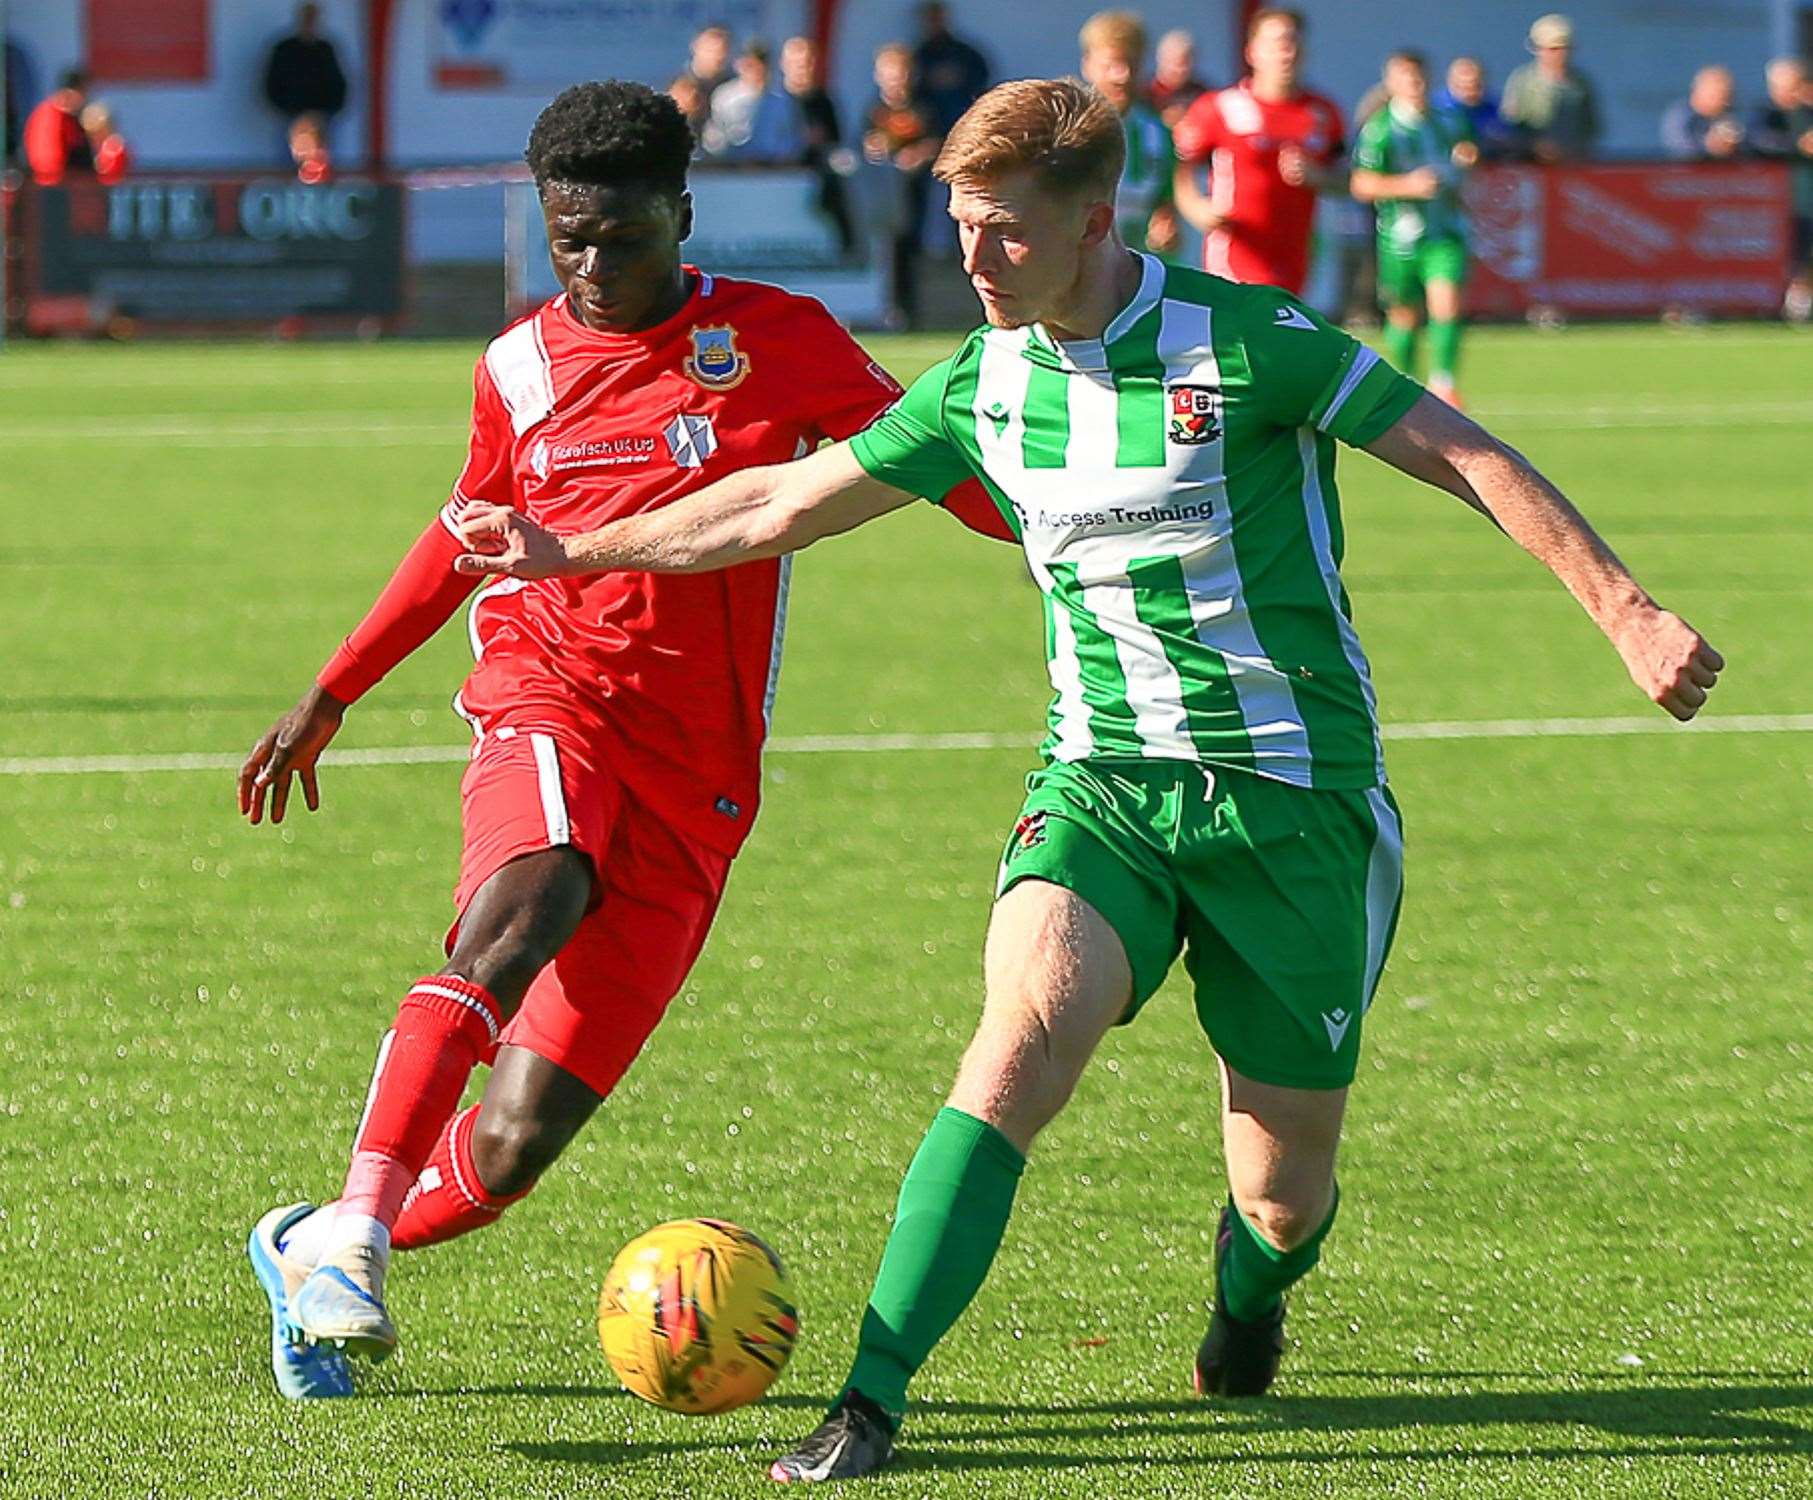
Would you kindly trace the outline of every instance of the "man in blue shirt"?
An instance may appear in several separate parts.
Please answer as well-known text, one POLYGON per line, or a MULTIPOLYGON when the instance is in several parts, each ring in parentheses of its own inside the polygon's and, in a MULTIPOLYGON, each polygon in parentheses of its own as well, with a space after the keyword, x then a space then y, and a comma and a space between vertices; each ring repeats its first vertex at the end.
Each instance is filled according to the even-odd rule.
POLYGON ((1689 96, 1674 103, 1662 118, 1661 142, 1670 157, 1685 161, 1730 159, 1738 155, 1745 145, 1745 127, 1735 108, 1735 82, 1730 70, 1722 66, 1705 66, 1695 73, 1689 96))
POLYGON ((1477 57, 1460 56, 1453 59, 1447 69, 1445 87, 1433 95, 1431 103, 1435 110, 1463 115, 1467 120, 1482 160, 1505 160, 1520 154, 1518 130, 1501 116, 1497 100, 1488 89, 1484 66, 1477 57))

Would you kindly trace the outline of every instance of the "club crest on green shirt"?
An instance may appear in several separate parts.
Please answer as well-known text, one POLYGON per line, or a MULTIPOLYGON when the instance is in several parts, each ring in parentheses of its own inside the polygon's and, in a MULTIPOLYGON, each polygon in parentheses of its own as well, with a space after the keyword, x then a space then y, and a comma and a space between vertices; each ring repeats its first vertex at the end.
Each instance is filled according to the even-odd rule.
POLYGON ((1167 386, 1168 438, 1171 443, 1186 446, 1197 446, 1215 441, 1221 434, 1222 397, 1218 388, 1206 385, 1176 383, 1167 386))

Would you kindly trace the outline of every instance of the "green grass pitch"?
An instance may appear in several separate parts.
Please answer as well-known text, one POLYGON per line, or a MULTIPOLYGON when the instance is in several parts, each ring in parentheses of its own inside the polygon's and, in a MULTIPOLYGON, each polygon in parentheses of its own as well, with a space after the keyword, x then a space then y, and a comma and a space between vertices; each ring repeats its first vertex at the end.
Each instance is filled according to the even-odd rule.
MULTIPOLYGON (((843 1371, 900 1174, 953 1072, 979 1006, 978 955, 994 863, 1032 756, 1025 748, 771 754, 767 805, 704 958, 641 1063, 537 1194, 494 1229, 397 1264, 391 1287, 406 1347, 352 1402, 300 1410, 269 1387, 263 1307, 241 1255, 246 1228, 269 1203, 335 1188, 380 1032, 407 980, 436 965, 457 850, 456 763, 328 769, 321 814, 253 830, 236 822, 227 771, 42 775, 41 757, 241 752, 305 684, 445 493, 461 454, 472 346, 13 348, 0 357, 0 579, 0 1495, 671 1496, 761 1494, 768 1457, 810 1426, 843 1371), (616 1246, 653 1221, 705 1212, 745 1222, 782 1250, 804 1307, 800 1350, 770 1400, 720 1419, 667 1415, 619 1392, 591 1329, 597 1285, 616 1246)), ((1345 1209, 1320 1271, 1294 1296, 1287 1375, 1267 1400, 1206 1406, 1188 1395, 1220 1190, 1212 1063, 1177 985, 1113 1038, 1034 1157, 993 1280, 916 1384, 917 1410, 879 1495, 1782 1497, 1812 1495, 1813 747, 1813 341, 1768 328, 1476 333, 1466 375, 1476 411, 1567 488, 1656 593, 1702 627, 1731 663, 1706 732, 1399 739, 1389 753, 1408 828, 1409 896, 1398 944, 1370 1023, 1343 1162, 1345 1209)), ((776 734, 1036 733, 1044 697, 1035 600, 1014 555, 921 508, 815 550, 800 562, 776 734)), ((1462 507, 1355 454, 1343 460, 1351 591, 1389 722, 1654 718, 1588 622, 1544 572, 1462 507)), ((450 627, 350 716, 342 746, 452 745, 466 640, 450 627)), ((906 377, 951 341, 875 340, 906 377)))

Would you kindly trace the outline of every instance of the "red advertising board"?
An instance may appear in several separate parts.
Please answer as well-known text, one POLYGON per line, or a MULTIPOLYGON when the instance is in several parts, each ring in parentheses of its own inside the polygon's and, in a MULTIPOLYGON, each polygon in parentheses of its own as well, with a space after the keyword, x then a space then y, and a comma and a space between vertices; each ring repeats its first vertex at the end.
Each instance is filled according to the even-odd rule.
POLYGON ((1780 163, 1484 167, 1472 174, 1466 189, 1473 257, 1468 290, 1469 311, 1482 316, 1522 316, 1533 306, 1548 306, 1573 316, 1652 316, 1671 308, 1717 313, 1773 314, 1779 306, 1787 278, 1789 192, 1785 169, 1780 163))
POLYGON ((97 79, 118 83, 197 82, 209 79, 209 0, 85 0, 87 68, 97 79))

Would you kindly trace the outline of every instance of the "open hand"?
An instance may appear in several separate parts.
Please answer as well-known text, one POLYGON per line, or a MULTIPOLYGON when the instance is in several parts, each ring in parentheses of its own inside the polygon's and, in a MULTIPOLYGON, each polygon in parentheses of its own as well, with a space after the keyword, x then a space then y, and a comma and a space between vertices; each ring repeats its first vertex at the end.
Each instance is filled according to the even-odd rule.
POLYGON ((237 787, 239 811, 253 824, 261 823, 268 791, 271 823, 280 823, 284 818, 293 774, 300 780, 308 811, 316 811, 321 803, 316 775, 317 759, 340 728, 347 705, 316 685, 258 740, 239 771, 237 787))
POLYGON ((1678 616, 1653 605, 1622 623, 1611 636, 1634 682, 1655 702, 1683 723, 1692 719, 1706 700, 1725 664, 1724 659, 1697 631, 1678 616))
POLYGON ((476 502, 463 508, 455 527, 467 551, 454 560, 455 571, 473 575, 506 575, 529 580, 563 575, 573 571, 560 537, 507 507, 476 502))

